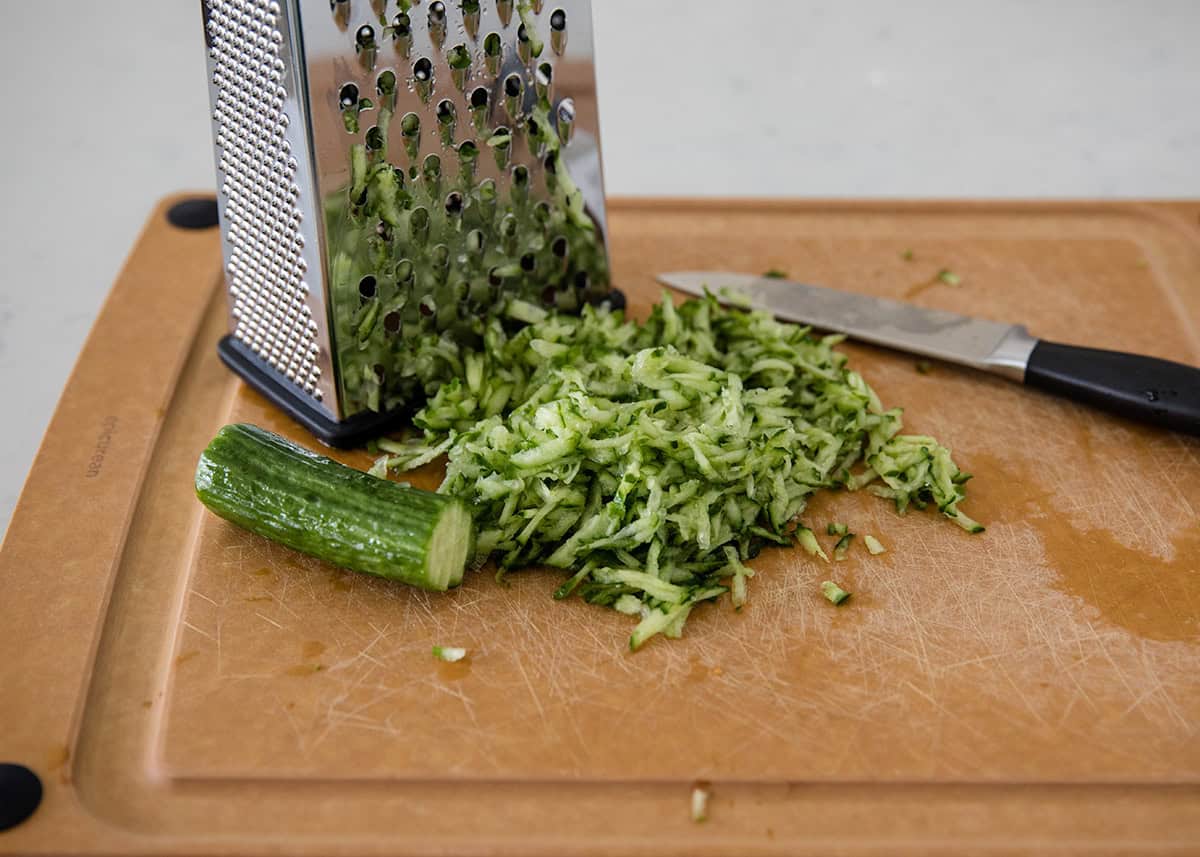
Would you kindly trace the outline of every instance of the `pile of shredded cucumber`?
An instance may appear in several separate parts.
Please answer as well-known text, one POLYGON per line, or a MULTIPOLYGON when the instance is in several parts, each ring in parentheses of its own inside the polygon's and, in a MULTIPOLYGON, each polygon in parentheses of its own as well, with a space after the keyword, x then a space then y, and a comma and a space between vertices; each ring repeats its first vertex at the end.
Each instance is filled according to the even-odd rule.
POLYGON ((442 385, 413 420, 424 436, 400 442, 382 441, 374 473, 412 469, 445 455, 449 461, 440 491, 462 497, 476 513, 478 561, 495 558, 501 573, 526 565, 548 565, 570 572, 555 597, 579 596, 641 619, 629 639, 633 650, 658 633, 677 638, 694 606, 729 592, 735 608, 745 603, 750 561, 764 545, 798 543, 811 554, 823 553, 802 517, 808 498, 821 488, 863 489, 893 501, 898 511, 930 504, 971 533, 984 529, 959 509, 968 475, 957 468, 949 450, 930 437, 901 434, 901 411, 884 409, 875 393, 835 347, 841 336, 816 337, 805 327, 777 321, 765 313, 723 308, 713 297, 676 306, 666 297, 643 324, 625 321, 621 313, 587 306, 580 315, 551 313, 522 301, 509 302, 503 317, 484 322, 476 348, 445 338, 425 340, 422 356, 454 379, 442 385))

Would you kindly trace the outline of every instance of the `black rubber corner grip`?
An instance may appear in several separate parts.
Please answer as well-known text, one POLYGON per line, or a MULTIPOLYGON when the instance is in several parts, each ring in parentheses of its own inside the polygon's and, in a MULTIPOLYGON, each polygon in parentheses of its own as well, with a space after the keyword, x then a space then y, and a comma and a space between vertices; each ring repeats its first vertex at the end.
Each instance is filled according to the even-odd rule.
POLYGON ((40 779, 34 772, 24 765, 9 763, 0 763, 0 831, 8 830, 26 821, 39 808, 43 795, 43 787, 40 779))
POLYGON ((1042 341, 1037 344, 1031 354, 1026 367, 1025 384, 1081 401, 1123 416, 1194 435, 1200 435, 1200 369, 1158 358, 1042 341))
POLYGON ((182 200, 169 208, 166 214, 168 222, 178 228, 190 230, 200 230, 216 227, 219 223, 219 216, 217 200, 208 196, 182 200))

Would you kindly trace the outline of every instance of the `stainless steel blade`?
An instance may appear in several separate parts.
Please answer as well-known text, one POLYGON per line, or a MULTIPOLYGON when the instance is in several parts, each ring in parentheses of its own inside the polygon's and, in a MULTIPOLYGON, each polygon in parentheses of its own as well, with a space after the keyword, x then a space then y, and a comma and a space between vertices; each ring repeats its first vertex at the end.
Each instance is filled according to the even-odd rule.
POLYGON ((988 321, 886 299, 783 280, 730 272, 676 272, 660 274, 657 279, 665 285, 700 297, 710 291, 722 304, 749 305, 785 320, 807 324, 824 330, 845 333, 854 339, 969 366, 1023 381, 1026 365, 1037 340, 1022 326, 988 321))

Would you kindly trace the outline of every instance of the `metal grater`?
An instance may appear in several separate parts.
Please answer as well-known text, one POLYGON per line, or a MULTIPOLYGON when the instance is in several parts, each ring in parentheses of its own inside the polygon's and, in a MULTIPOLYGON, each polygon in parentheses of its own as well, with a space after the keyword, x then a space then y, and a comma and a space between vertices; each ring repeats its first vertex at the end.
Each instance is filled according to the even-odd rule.
POLYGON ((478 341, 487 320, 512 296, 540 308, 578 309, 585 303, 619 298, 609 284, 589 0, 457 0, 448 3, 401 0, 202 0, 219 186, 218 204, 233 329, 219 347, 225 363, 327 442, 345 446, 371 434, 455 374, 451 341, 478 341))

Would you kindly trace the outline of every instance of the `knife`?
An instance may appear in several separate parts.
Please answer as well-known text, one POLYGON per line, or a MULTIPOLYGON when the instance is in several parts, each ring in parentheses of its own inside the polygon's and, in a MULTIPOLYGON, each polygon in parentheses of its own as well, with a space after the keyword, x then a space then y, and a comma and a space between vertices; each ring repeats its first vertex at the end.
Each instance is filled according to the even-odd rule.
POLYGON ((870 296, 748 274, 710 271, 661 273, 657 280, 668 286, 700 297, 709 291, 721 303, 762 309, 780 318, 846 334, 854 339, 975 368, 1129 417, 1200 436, 1200 369, 1152 357, 1050 342, 1033 337, 1023 325, 999 323, 870 296))

